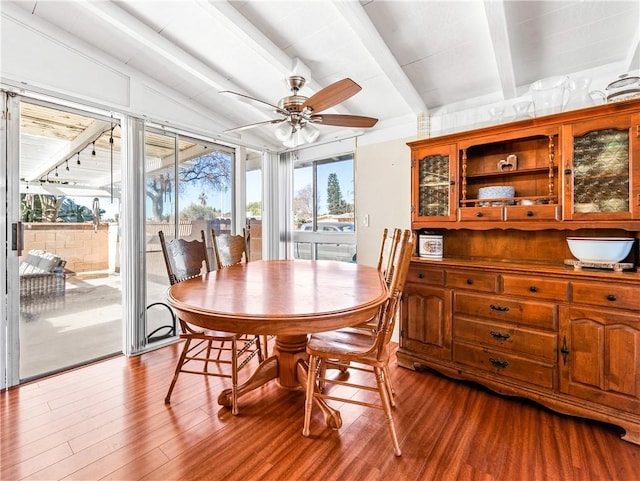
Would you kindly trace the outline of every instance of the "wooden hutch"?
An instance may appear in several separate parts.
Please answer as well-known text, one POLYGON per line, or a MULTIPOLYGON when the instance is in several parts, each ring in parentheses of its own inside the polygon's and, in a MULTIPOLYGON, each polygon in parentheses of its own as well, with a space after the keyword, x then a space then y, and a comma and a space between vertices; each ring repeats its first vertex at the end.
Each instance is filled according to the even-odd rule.
POLYGON ((435 231, 443 236, 443 260, 430 260, 416 255, 412 261, 403 299, 400 323, 399 365, 413 369, 428 367, 453 378, 475 381, 499 393, 531 399, 556 411, 614 424, 626 430, 623 439, 640 445, 640 284, 638 240, 640 236, 640 100, 630 100, 471 130, 408 143, 412 153, 412 229, 435 231), (630 254, 620 265, 591 267, 576 265, 565 239, 570 236, 630 237, 636 239, 630 254), (515 187, 514 197, 478 199, 479 188, 506 185, 515 187))

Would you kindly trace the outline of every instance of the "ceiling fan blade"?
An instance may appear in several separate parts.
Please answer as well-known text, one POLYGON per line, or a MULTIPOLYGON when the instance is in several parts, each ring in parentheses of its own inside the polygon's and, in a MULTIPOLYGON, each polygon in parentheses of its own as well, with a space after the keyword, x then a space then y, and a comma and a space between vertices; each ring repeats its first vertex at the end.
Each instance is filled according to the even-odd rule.
POLYGON ((268 120, 237 127, 229 129, 223 131, 224 133, 233 132, 249 129, 260 126, 265 125, 281 123, 288 119, 274 119, 272 120, 268 120))
POLYGON ((244 94, 239 93, 231 91, 221 91, 218 93, 230 96, 232 96, 238 100, 250 104, 256 104, 263 108, 268 107, 270 111, 274 111, 283 115, 288 115, 289 112, 275 105, 269 103, 244 94))
POLYGON ((315 112, 323 111, 336 105, 346 100, 357 93, 362 89, 359 85, 349 78, 345 78, 326 87, 310 97, 302 104, 301 109, 308 108, 315 112))
POLYGON ((377 123, 378 119, 370 117, 350 115, 322 114, 317 115, 312 115, 309 120, 314 123, 318 123, 323 125, 327 125, 343 127, 364 128, 368 128, 372 127, 377 123))

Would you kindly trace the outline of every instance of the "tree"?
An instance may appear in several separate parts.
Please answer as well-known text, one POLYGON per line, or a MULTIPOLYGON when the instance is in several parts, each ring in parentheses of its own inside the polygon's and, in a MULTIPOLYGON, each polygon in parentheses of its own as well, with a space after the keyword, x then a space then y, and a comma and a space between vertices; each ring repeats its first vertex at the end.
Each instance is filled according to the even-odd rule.
POLYGON ((209 206, 204 205, 200 205, 192 203, 187 207, 180 211, 180 215, 179 217, 181 221, 204 220, 212 220, 218 216, 217 211, 213 208, 209 206))
MULTIPOLYGON (((187 187, 192 188, 200 187, 204 190, 211 189, 218 192, 225 191, 229 188, 231 180, 231 162, 229 154, 219 151, 215 151, 200 156, 182 164, 179 170, 178 187, 182 193, 187 187)), ((163 221, 165 200, 170 202, 174 183, 174 176, 172 171, 167 171, 148 178, 146 182, 146 194, 152 202, 152 216, 155 221, 163 221)), ((203 195, 206 202, 206 197, 203 191, 203 195)))
POLYGON ((162 221, 163 219, 164 204, 165 200, 171 200, 172 187, 173 183, 171 174, 167 172, 168 173, 162 173, 146 179, 146 194, 151 200, 152 216, 155 221, 162 221))
POLYGON ((306 186, 297 191, 293 199, 293 209, 294 219, 298 225, 309 221, 313 218, 313 190, 311 184, 307 184, 306 186))
POLYGON ((342 197, 338 177, 336 173, 332 173, 328 175, 327 188, 327 201, 328 213, 334 215, 343 214, 348 212, 348 206, 346 202, 342 197))
MULTIPOLYGON (((77 204, 73 199, 63 196, 58 197, 48 194, 21 194, 21 220, 24 222, 71 222, 78 223, 91 221, 93 217, 93 211, 87 207, 77 204)), ((101 213, 106 212, 101 209, 101 213)))
POLYGON ((256 217, 261 217, 262 213, 262 205, 261 201, 255 201, 247 204, 247 212, 251 214, 251 216, 256 217))

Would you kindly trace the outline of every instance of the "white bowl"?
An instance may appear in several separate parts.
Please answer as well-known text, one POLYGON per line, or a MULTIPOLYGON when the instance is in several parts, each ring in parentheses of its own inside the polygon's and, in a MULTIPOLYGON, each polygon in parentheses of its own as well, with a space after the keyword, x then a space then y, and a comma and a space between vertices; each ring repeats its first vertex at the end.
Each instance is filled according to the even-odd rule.
POLYGON ((622 261, 629 253, 634 243, 634 238, 594 237, 567 237, 567 242, 572 255, 582 262, 609 262, 614 263, 622 261))
POLYGON ((478 199, 511 198, 509 197, 514 197, 515 190, 513 186, 489 186, 487 187, 482 187, 478 189, 478 199))

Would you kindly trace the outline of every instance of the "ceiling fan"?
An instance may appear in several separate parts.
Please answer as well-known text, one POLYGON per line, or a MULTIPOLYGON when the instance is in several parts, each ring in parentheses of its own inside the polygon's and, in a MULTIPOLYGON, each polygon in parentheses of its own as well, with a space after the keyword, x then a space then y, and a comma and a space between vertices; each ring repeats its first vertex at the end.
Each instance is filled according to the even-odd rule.
POLYGON ((225 132, 239 131, 265 125, 280 124, 275 132, 276 137, 287 147, 296 147, 302 144, 314 142, 319 137, 319 131, 313 124, 355 128, 371 128, 377 123, 378 119, 363 116, 332 114, 323 114, 319 113, 346 100, 360 91, 361 87, 349 78, 342 79, 322 89, 310 97, 298 95, 298 91, 304 86, 306 79, 300 76, 290 76, 286 80, 292 94, 281 99, 276 105, 239 93, 231 91, 221 91, 220 93, 233 96, 239 100, 260 106, 281 115, 281 118, 258 122, 226 130, 225 132))

